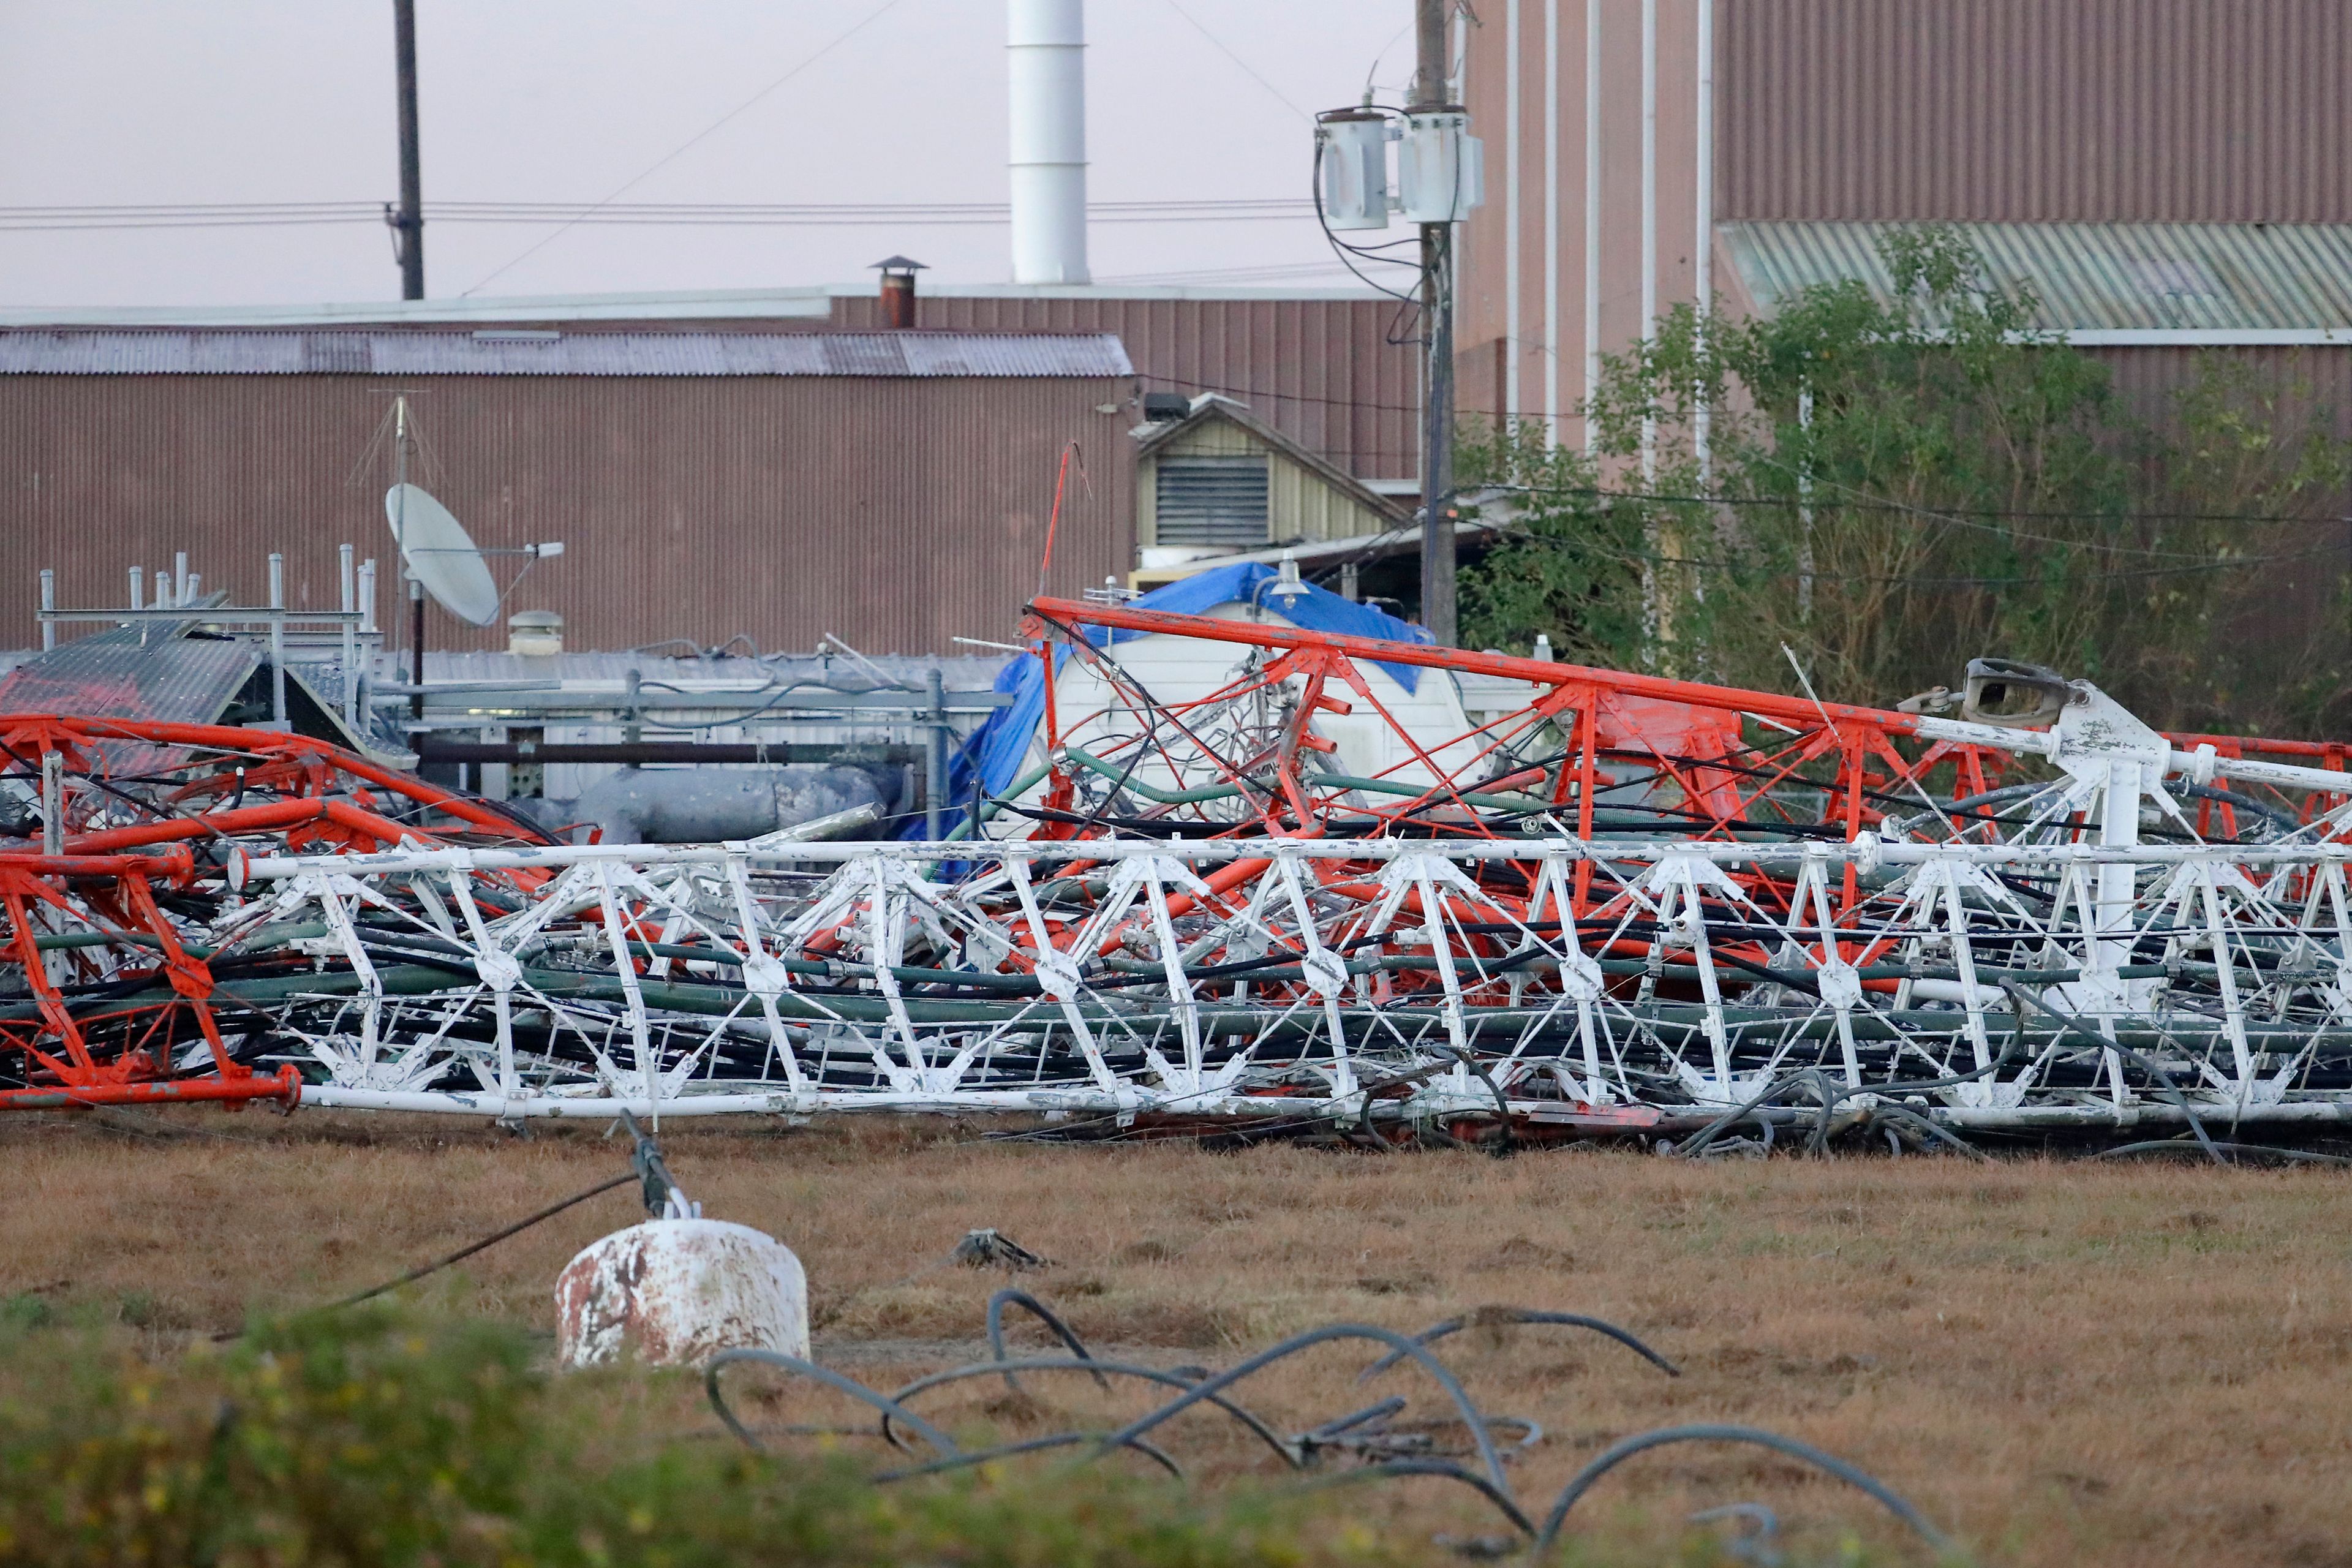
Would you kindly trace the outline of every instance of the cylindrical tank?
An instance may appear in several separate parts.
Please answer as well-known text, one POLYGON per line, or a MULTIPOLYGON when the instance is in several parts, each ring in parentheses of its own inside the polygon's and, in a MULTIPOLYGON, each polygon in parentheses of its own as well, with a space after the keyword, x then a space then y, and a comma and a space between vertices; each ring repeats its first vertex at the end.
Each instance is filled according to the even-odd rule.
POLYGON ((556 1294, 559 1363, 571 1368, 606 1363, 629 1355, 655 1364, 698 1364, 722 1349, 759 1347, 804 1358, 809 1354, 806 1276, 797 1258, 780 1243, 750 1226, 706 1219, 658 1219, 608 1236, 577 1254, 559 1279, 556 1294))
POLYGON ((1008 0, 1011 208, 1013 281, 1033 284, 1087 283, 1084 40, 1084 0, 1008 0))
POLYGON ((890 804, 873 774, 855 766, 796 764, 764 768, 645 769, 621 772, 589 787, 572 808, 574 817, 601 826, 604 844, 701 843, 751 838, 864 805, 886 814, 890 804))

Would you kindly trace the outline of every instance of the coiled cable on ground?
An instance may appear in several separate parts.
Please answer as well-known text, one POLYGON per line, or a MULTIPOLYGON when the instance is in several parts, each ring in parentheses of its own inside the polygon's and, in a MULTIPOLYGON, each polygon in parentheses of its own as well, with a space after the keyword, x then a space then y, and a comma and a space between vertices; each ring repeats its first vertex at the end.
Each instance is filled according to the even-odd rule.
POLYGON ((1336 1448, 1359 1454, 1364 1463, 1305 1482, 1309 1489, 1423 1476, 1448 1479, 1478 1492, 1529 1542, 1530 1556, 1539 1559, 1555 1545, 1573 1508, 1607 1472, 1643 1451, 1679 1442, 1750 1443, 1795 1458, 1869 1494, 1939 1552, 1951 1552, 1953 1543, 1906 1500, 1867 1472, 1807 1444, 1759 1428, 1713 1424, 1666 1427, 1624 1438, 1596 1458, 1568 1482, 1538 1525, 1511 1489, 1492 1429, 1518 1428, 1517 1453, 1539 1440, 1542 1429, 1534 1421, 1483 1415, 1452 1370, 1427 1349, 1430 1342, 1479 1323, 1555 1324, 1591 1330, 1619 1342, 1673 1375, 1680 1370, 1631 1332, 1590 1315, 1498 1307, 1449 1319, 1412 1337, 1368 1324, 1333 1323, 1296 1334, 1213 1376, 1192 1369, 1164 1370, 1096 1356, 1069 1324, 1027 1292, 1007 1289, 991 1296, 988 1310, 991 1359, 931 1373, 887 1394, 801 1357, 763 1350, 727 1350, 711 1358, 705 1373, 705 1393, 728 1430, 757 1452, 765 1448, 730 1408, 720 1385, 724 1369, 740 1363, 762 1364, 833 1387, 877 1411, 881 1436, 903 1451, 898 1425, 930 1447, 930 1458, 870 1476, 877 1484, 935 1475, 1022 1455, 1077 1447, 1087 1460, 1121 1449, 1137 1452, 1181 1481, 1183 1468, 1147 1435, 1195 1405, 1212 1405, 1244 1426, 1295 1471, 1309 1468, 1318 1449, 1336 1448), (1475 1466, 1433 1454, 1396 1452, 1397 1445, 1427 1443, 1420 1433, 1386 1433, 1386 1423, 1407 1406, 1398 1395, 1344 1414, 1287 1438, 1228 1394, 1234 1385, 1310 1349, 1347 1339, 1385 1346, 1363 1378, 1411 1359, 1436 1382, 1475 1450, 1475 1466), (912 1400, 929 1390, 978 1378, 1003 1377, 1017 1389, 1017 1373, 1085 1373, 1105 1386, 1116 1376, 1180 1392, 1113 1431, 1067 1430, 1027 1437, 983 1449, 965 1450, 911 1408, 912 1400), (1011 1359, 1004 1352, 1003 1313, 1015 1305, 1032 1313, 1069 1349, 1069 1355, 1011 1359))

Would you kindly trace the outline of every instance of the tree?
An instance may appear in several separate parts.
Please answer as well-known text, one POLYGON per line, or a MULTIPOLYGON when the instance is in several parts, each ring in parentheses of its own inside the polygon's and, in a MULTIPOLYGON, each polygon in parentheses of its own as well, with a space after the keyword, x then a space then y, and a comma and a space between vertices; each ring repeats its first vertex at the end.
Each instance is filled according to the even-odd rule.
POLYGON ((2129 415, 2100 361, 2037 329, 2032 292, 1990 282, 1957 230, 1899 230, 1882 244, 1892 295, 1854 281, 1809 289, 1769 319, 1706 321, 1686 305, 1660 319, 1654 337, 1611 359, 1588 408, 1601 437, 1591 458, 1550 447, 1535 426, 1506 426, 1465 448, 1464 474, 1503 489, 1517 517, 1504 542, 1465 574, 1465 630, 1475 643, 1524 647, 1539 629, 1582 659, 1779 690, 1794 685, 1785 643, 1825 695, 1883 704, 1947 683, 1980 653, 2030 660, 2094 679, 2156 722, 2303 732, 2346 716, 2347 672, 2340 531, 2317 517, 2352 474, 2346 444, 2327 434, 2327 411, 2264 389, 2242 363, 2212 360, 2178 399, 2172 435, 2159 436, 2129 415), (2248 635, 2292 577, 2313 633, 2296 640, 2248 635), (2249 522, 2254 517, 2311 517, 2309 523, 2249 522))

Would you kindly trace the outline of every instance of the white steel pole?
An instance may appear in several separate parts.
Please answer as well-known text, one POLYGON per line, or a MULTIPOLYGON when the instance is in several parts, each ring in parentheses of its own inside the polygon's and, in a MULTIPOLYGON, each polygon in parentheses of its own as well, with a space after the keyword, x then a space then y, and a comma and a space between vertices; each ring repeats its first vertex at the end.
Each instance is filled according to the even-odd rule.
POLYGON ((268 605, 273 612, 270 621, 272 722, 281 727, 287 723, 285 658, 286 598, 283 553, 273 552, 268 557, 268 605))
MULTIPOLYGON (((1695 184, 1696 187, 1695 290, 1702 347, 1708 344, 1712 323, 1712 279, 1714 110, 1714 0, 1696 0, 1697 84, 1696 115, 1695 184)), ((1703 489, 1712 489, 1711 407, 1702 391, 1695 405, 1694 443, 1703 489)))
POLYGON ((1597 433, 1589 410, 1600 377, 1600 342, 1601 113, 1600 103, 1601 59, 1601 0, 1587 0, 1585 20, 1585 90, 1583 280, 1583 372, 1581 392, 1588 409, 1583 420, 1583 446, 1589 454, 1597 448, 1597 433))
POLYGON ((1521 198, 1522 136, 1521 110, 1523 65, 1520 0, 1507 0, 1505 16, 1506 101, 1506 234, 1505 286, 1506 291, 1505 378, 1503 420, 1516 420, 1521 408, 1522 260, 1521 198))
POLYGON ((1087 186, 1083 0, 1008 0, 1008 40, 1013 280, 1026 284, 1082 284, 1090 281, 1087 252, 1087 186))
POLYGON ((1544 376, 1543 410, 1547 443, 1557 445, 1560 439, 1559 314, 1559 5, 1546 4, 1544 71, 1545 91, 1544 222, 1544 376))
MULTIPOLYGON (((343 713, 346 725, 356 731, 358 681, 356 653, 356 629, 352 621, 347 618, 341 624, 341 670, 343 685, 343 713)), ((340 608, 348 618, 356 609, 356 595, 353 545, 345 543, 339 546, 340 608)))
MULTIPOLYGON (((1654 332, 1657 306, 1658 210, 1657 205, 1657 116, 1658 94, 1657 63, 1657 0, 1643 0, 1641 21, 1641 273, 1639 281, 1640 318, 1639 337, 1646 339, 1654 332)), ((1654 421, 1644 420, 1641 448, 1642 477, 1646 484, 1655 477, 1654 421)))

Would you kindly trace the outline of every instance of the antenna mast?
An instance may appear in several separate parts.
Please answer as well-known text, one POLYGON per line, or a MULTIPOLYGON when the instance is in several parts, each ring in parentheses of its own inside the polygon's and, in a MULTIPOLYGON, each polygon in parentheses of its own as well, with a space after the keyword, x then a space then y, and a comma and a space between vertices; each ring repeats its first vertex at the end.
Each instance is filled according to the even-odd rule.
MULTIPOLYGON (((416 573, 406 544, 405 514, 408 488, 408 458, 410 437, 405 395, 396 396, 394 410, 394 457, 395 464, 394 527, 402 572, 407 584, 410 605, 411 683, 410 710, 412 721, 421 725, 424 716, 425 585, 416 573)), ((422 747, 422 731, 412 736, 412 747, 422 747)))

